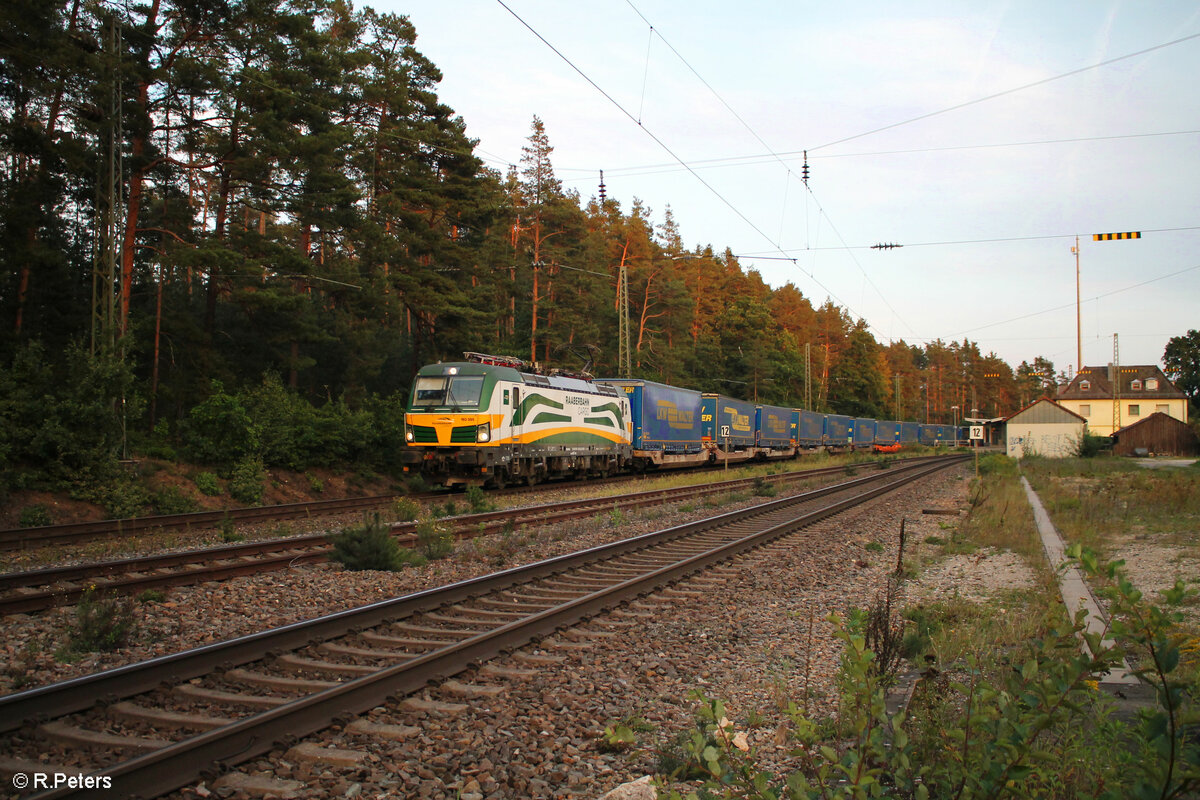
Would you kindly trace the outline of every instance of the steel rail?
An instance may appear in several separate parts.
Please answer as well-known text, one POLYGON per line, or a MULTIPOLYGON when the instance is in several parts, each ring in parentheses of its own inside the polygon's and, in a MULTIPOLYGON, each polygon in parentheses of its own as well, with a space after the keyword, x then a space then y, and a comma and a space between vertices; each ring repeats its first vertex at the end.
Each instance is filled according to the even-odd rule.
MULTIPOLYGON (((935 465, 912 467, 902 477, 791 520, 777 524, 595 592, 590 593, 377 672, 329 688, 94 773, 112 779, 112 785, 126 795, 151 798, 179 788, 211 769, 222 770, 268 752, 281 741, 291 741, 327 727, 336 717, 362 713, 395 697, 416 691, 432 681, 444 680, 481 662, 545 636, 746 551, 793 532, 950 465, 946 461, 935 465)), ((85 798, 110 796, 111 790, 64 789, 36 794, 36 800, 67 797, 85 798)), ((843 490, 854 484, 880 480, 879 475, 840 485, 843 490)), ((732 512, 718 518, 741 517, 741 512, 732 512)))

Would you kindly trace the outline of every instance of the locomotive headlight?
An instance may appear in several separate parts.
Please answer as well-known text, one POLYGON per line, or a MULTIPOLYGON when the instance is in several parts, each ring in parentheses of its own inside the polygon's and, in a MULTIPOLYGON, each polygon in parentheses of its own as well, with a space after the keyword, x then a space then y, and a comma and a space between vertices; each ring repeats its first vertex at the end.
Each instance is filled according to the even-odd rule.
POLYGON ((490 423, 484 423, 477 427, 476 441, 481 443, 490 441, 491 436, 490 427, 490 423))
POLYGON ((411 443, 415 441, 415 434, 412 425, 405 425, 405 437, 407 442, 411 443))

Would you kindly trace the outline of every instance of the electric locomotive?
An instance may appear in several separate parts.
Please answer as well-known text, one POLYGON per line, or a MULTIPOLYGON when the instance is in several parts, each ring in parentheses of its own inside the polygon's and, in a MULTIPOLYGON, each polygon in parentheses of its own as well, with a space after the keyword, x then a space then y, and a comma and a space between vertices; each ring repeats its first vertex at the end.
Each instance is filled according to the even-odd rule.
POLYGON ((615 387, 593 383, 588 376, 555 371, 544 375, 534 365, 513 357, 464 352, 464 361, 427 365, 417 373, 405 419, 406 447, 401 456, 404 471, 417 471, 430 480, 446 485, 485 485, 498 488, 518 480, 531 485, 551 477, 605 476, 626 467, 631 459, 632 420, 628 398, 615 387))

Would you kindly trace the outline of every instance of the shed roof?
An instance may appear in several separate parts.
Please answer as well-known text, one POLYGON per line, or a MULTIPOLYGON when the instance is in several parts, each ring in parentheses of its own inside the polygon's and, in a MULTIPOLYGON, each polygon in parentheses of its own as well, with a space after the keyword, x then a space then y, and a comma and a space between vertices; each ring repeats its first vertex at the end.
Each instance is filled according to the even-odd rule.
POLYGON ((1130 432, 1149 423, 1156 422, 1191 431, 1191 427, 1186 423, 1181 421, 1162 412, 1155 412, 1147 416, 1118 430, 1113 436, 1118 438, 1122 435, 1130 432))
POLYGON ((1021 422, 1029 424, 1087 423, 1085 418, 1050 399, 1043 397, 1006 418, 1005 422, 1010 424, 1019 417, 1021 422))
MULTIPOLYGON (((1122 398, 1140 397, 1166 399, 1178 399, 1187 397, 1184 393, 1175 387, 1158 366, 1154 365, 1119 366, 1119 391, 1122 398), (1146 380, 1152 378, 1158 380, 1158 388, 1154 390, 1145 390, 1146 380), (1135 380, 1140 381, 1141 389, 1133 389, 1132 385, 1135 380)), ((1113 381, 1110 377, 1110 367, 1084 367, 1057 395, 1057 399, 1084 400, 1111 399, 1113 395, 1113 381), (1080 388, 1082 381, 1089 382, 1089 388, 1085 390, 1080 388)))

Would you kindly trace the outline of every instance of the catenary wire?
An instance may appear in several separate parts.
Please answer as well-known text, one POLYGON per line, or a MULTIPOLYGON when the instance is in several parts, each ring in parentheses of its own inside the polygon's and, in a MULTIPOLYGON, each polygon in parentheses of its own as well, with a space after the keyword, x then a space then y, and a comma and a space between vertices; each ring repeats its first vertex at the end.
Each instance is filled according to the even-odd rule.
POLYGON ((930 118, 1015 93, 1039 86, 1101 67, 1106 66, 1200 37, 1200 33, 1194 33, 1174 40, 1063 73, 979 98, 936 111, 930 112, 911 118, 813 147, 805 148, 811 153, 816 151, 930 118))

